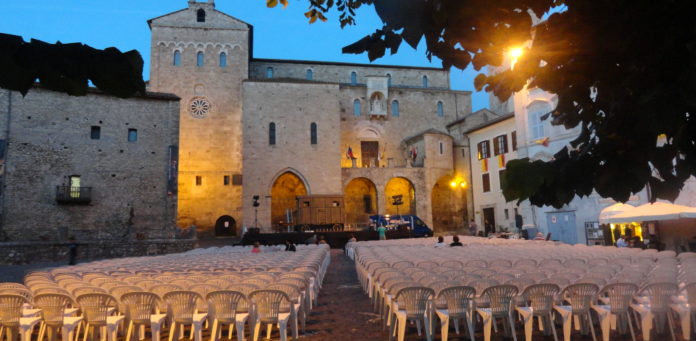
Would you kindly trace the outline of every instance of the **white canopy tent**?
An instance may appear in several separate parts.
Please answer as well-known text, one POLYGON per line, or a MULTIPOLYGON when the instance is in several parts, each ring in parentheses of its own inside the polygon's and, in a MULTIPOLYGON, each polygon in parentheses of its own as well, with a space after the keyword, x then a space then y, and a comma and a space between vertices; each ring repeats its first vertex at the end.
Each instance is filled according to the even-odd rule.
POLYGON ((621 203, 617 203, 603 209, 600 213, 599 218, 599 222, 602 224, 606 224, 611 223, 607 220, 619 214, 626 213, 636 208, 632 205, 621 203))
MULTIPOLYGON (((652 203, 648 203, 611 216, 606 218, 602 223, 624 223, 640 221, 652 221, 671 220, 683 218, 696 218, 696 208, 668 203, 660 202, 652 203)), ((600 215, 600 222, 601 220, 601 213, 600 215)))

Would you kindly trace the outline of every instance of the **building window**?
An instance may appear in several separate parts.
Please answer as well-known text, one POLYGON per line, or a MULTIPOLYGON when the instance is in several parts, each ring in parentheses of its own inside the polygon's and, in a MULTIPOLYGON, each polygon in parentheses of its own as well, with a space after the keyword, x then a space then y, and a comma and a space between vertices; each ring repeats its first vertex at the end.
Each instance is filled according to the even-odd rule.
POLYGON ((242 174, 234 174, 232 177, 232 184, 235 186, 241 186, 243 181, 242 174))
POLYGON ((306 71, 306 79, 309 80, 313 80, 313 71, 314 70, 308 69, 306 71))
POLYGON ((428 77, 424 75, 423 77, 422 75, 422 84, 424 88, 428 88, 428 77))
POLYGON ((137 129, 128 129, 128 140, 129 142, 133 142, 137 141, 138 137, 137 133, 137 129))
POLYGON ((393 100, 395 101, 392 101, 392 107, 391 105, 392 112, 392 116, 395 117, 399 117, 400 114, 399 109, 399 103, 397 100, 393 100))
POLYGON ((81 180, 79 175, 72 175, 70 176, 69 177, 69 184, 70 188, 69 190, 69 194, 71 198, 79 198, 80 194, 81 180))
POLYGON ((361 104, 359 99, 355 99, 353 103, 353 111, 355 116, 360 116, 361 114, 361 104))
POLYGON ((386 77, 387 75, 387 83, 388 87, 391 87, 392 85, 392 78, 391 74, 387 74, 386 77))
POLYGON ((177 51, 174 52, 173 57, 173 65, 176 66, 180 66, 181 64, 181 52, 177 50, 177 51))
POLYGON ((443 105, 442 101, 438 101, 437 104, 437 116, 440 117, 444 117, 444 112, 443 105))
POLYGON ((219 66, 222 67, 226 67, 227 65, 227 55, 225 52, 221 52, 219 56, 219 66))
POLYGON ((517 140, 516 131, 513 131, 511 134, 512 150, 515 151, 517 150, 517 140))
POLYGON ((490 141, 486 140, 485 141, 479 142, 477 146, 478 154, 478 160, 486 159, 490 157, 489 148, 489 142, 490 141))
POLYGON ((205 22, 206 14, 204 10, 202 9, 198 9, 197 14, 197 22, 205 22))
POLYGON ((99 140, 100 138, 100 126, 91 126, 90 136, 92 140, 99 140))
POLYGON ((195 179, 195 185, 197 186, 201 186, 202 184, 202 176, 196 176, 195 179))
POLYGON ((482 182, 483 192, 490 192, 490 178, 489 173, 484 173, 486 174, 482 174, 482 182))
POLYGON ((351 71, 350 79, 351 85, 356 85, 357 83, 357 73, 353 71, 352 73, 351 71))
POLYGON ((273 122, 272 121, 269 125, 269 145, 275 145, 276 143, 276 124, 273 122))
POLYGON ((230 184, 230 177, 229 175, 225 175, 223 178, 223 185, 225 186, 229 186, 230 184))
POLYGON ((494 155, 498 155, 508 153, 507 135, 501 135, 494 138, 494 155))
POLYGON ((310 141, 312 145, 316 145, 317 143, 317 127, 316 123, 312 122, 310 126, 310 141))
POLYGON ((443 142, 439 142, 439 149, 440 155, 443 155, 444 153, 444 146, 443 142))
POLYGON ((197 60, 196 64, 199 68, 200 67, 204 66, 204 53, 202 52, 198 52, 197 55, 197 60))
POLYGON ((504 178, 505 172, 504 174, 505 170, 503 169, 501 170, 499 170, 499 182, 500 188, 502 191, 503 187, 504 178))
POLYGON ((267 67, 266 72, 266 78, 273 78, 274 74, 274 71, 272 67, 267 67))
POLYGON ((507 209, 504 209, 504 213, 506 221, 507 220, 509 220, 509 209, 505 208, 507 209))
POLYGON ((528 109, 529 131, 529 135, 530 139, 538 139, 542 138, 546 136, 544 121, 541 120, 541 117, 548 113, 548 108, 546 103, 537 101, 531 104, 528 109))

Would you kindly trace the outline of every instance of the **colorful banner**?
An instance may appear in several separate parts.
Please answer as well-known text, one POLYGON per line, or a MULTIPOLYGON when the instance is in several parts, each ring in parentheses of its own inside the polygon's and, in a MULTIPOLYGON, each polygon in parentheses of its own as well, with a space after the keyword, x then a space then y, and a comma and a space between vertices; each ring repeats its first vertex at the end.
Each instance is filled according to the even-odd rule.
POLYGON ((500 154, 499 156, 498 154, 498 168, 505 168, 506 163, 505 159, 505 155, 504 154, 500 154))
POLYGON ((483 173, 488 172, 488 159, 482 159, 481 162, 481 169, 483 173))

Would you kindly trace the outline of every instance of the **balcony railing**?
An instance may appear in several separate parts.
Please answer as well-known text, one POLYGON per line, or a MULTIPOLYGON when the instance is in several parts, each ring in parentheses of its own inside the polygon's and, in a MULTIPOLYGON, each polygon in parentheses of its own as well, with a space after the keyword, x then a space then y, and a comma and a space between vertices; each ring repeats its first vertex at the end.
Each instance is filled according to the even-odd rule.
POLYGON ((58 203, 71 204, 69 203, 80 204, 85 204, 91 202, 91 187, 82 187, 60 186, 56 186, 56 200, 58 203))

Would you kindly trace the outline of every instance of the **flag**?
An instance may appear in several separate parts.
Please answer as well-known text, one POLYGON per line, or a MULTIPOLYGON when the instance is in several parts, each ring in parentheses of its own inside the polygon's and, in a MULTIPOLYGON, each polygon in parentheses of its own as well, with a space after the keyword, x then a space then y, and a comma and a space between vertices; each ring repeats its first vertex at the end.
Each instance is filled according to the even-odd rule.
POLYGON ((500 154, 499 156, 498 154, 498 168, 505 168, 506 162, 505 163, 505 158, 504 154, 500 154))
POLYGON ((488 172, 488 159, 482 159, 481 162, 481 169, 483 173, 488 172))
POLYGON ((537 144, 541 144, 545 147, 548 147, 550 141, 549 137, 544 137, 546 138, 536 140, 535 143, 537 144))
POLYGON ((356 159, 356 158, 353 153, 352 148, 349 146, 347 151, 346 154, 347 159, 352 160, 356 159))
POLYGON ((414 146, 413 145, 410 151, 410 157, 414 163, 417 157, 417 148, 414 146))

